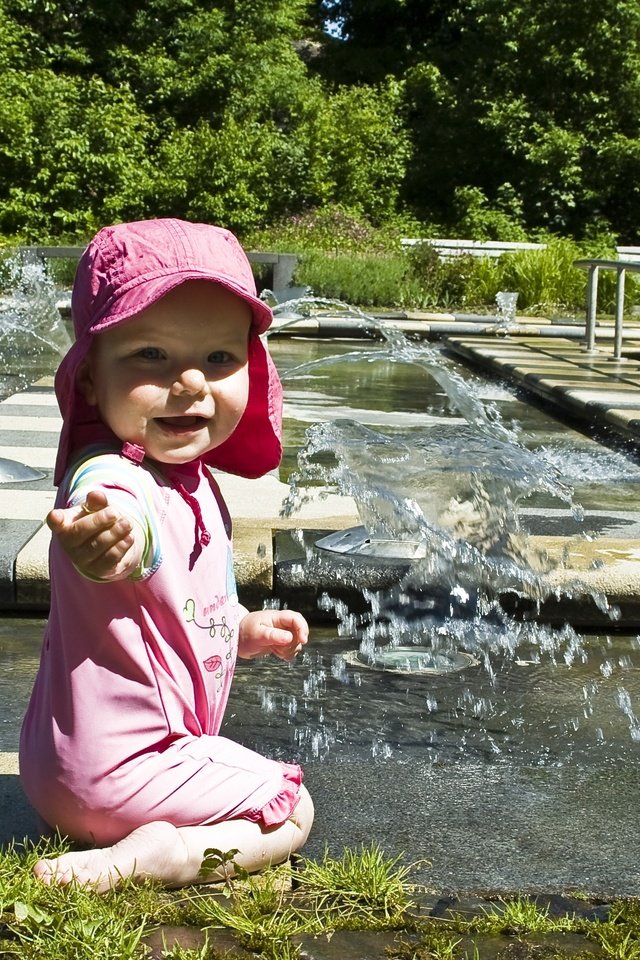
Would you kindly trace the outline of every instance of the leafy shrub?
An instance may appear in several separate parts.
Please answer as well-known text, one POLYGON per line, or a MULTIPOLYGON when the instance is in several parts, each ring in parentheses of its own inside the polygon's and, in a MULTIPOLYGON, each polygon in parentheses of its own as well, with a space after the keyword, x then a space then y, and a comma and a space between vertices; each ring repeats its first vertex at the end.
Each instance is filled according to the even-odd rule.
POLYGON ((127 86, 114 90, 95 77, 89 80, 60 76, 44 69, 25 74, 8 70, 3 78, 3 91, 0 97, 0 127, 3 131, 3 147, 0 153, 0 230, 5 237, 16 237, 28 242, 45 242, 49 238, 88 236, 103 223, 140 216, 145 212, 142 199, 149 174, 148 147, 154 126, 137 109, 133 95, 127 86))
MULTIPOLYGON (((323 230, 309 230, 305 243, 320 242, 326 249, 305 248, 296 272, 295 282, 309 286, 317 296, 334 298, 365 307, 494 311, 496 294, 501 290, 512 290, 518 293, 518 309, 540 314, 567 313, 583 314, 585 308, 587 272, 572 265, 576 259, 594 256, 613 256, 612 252, 594 248, 586 249, 567 239, 549 238, 546 249, 513 251, 496 258, 463 255, 442 260, 430 244, 417 244, 407 249, 389 249, 389 244, 379 240, 379 252, 359 252, 355 249, 360 242, 374 248, 375 242, 370 235, 347 235, 346 226, 352 222, 347 219, 342 225, 342 233, 333 238, 325 223, 323 230)), ((600 271, 598 311, 612 313, 614 307, 616 279, 613 271, 600 271)), ((635 274, 627 277, 626 296, 627 308, 637 299, 639 287, 635 274)), ((287 250, 295 249, 292 241, 287 250)))
POLYGON ((520 309, 524 307, 536 307, 544 309, 550 306, 569 308, 584 302, 585 290, 585 273, 573 266, 573 262, 580 255, 575 245, 571 241, 557 240, 550 242, 544 250, 525 250, 503 255, 501 267, 501 281, 504 285, 502 289, 517 291, 519 295, 518 305, 520 309))
POLYGON ((463 186, 455 188, 453 205, 455 220, 452 233, 457 237, 476 240, 524 241, 528 239, 522 217, 522 202, 511 185, 507 183, 498 188, 496 203, 490 204, 485 194, 479 187, 463 186))
POLYGON ((472 306, 482 303, 486 298, 486 283, 479 282, 480 276, 489 262, 488 258, 480 258, 469 255, 462 255, 444 259, 440 257, 434 247, 426 243, 413 245, 407 253, 411 275, 419 281, 422 291, 421 306, 448 308, 472 306))
POLYGON ((335 255, 351 253, 398 254, 401 250, 400 240, 402 236, 416 235, 417 225, 411 221, 395 220, 378 229, 360 210, 336 203, 310 209, 299 214, 294 214, 268 227, 243 234, 243 241, 247 247, 265 250, 277 250, 283 252, 300 252, 309 251, 330 253, 335 255))
POLYGON ((395 256, 370 255, 348 256, 334 256, 321 252, 308 252, 302 256, 295 275, 295 282, 310 287, 315 295, 339 300, 365 307, 406 307, 420 302, 423 292, 419 282, 410 276, 406 257, 402 253, 395 256))
MULTIPOLYGON (((595 257, 615 258, 615 251, 603 249, 597 245, 586 248, 566 238, 550 238, 545 250, 525 250, 504 255, 501 259, 501 288, 519 292, 518 308, 533 308, 537 311, 547 311, 551 308, 567 311, 583 310, 586 302, 587 271, 573 266, 574 260, 595 257)), ((616 274, 612 271, 600 271, 598 290, 598 308, 600 312, 612 312, 615 304, 616 274)), ((625 300, 629 306, 636 295, 636 282, 634 277, 628 277, 625 300)))

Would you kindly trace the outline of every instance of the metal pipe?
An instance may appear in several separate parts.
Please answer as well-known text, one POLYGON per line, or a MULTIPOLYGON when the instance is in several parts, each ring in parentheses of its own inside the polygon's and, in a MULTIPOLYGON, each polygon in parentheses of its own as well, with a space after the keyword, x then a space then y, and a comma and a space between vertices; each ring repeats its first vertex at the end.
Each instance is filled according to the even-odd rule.
POLYGON ((595 333, 597 302, 598 280, 598 273, 599 267, 596 263, 589 266, 588 274, 587 293, 586 328, 586 350, 589 352, 595 352, 595 333))
POLYGON ((625 283, 625 278, 626 272, 624 266, 617 269, 616 296, 615 327, 613 359, 617 360, 621 360, 623 326, 625 283))

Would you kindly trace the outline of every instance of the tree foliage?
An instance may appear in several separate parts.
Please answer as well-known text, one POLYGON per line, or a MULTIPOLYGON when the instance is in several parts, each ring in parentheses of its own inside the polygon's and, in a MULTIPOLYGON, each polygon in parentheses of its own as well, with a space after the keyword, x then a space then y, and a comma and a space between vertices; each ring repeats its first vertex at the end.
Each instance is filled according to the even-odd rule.
POLYGON ((530 229, 544 229, 578 235, 609 226, 626 238, 635 238, 640 211, 637 198, 640 107, 640 5, 634 0, 372 0, 319 0, 320 15, 340 27, 342 39, 330 42, 319 68, 326 76, 334 72, 347 83, 370 83, 382 70, 404 78, 406 93, 407 126, 412 142, 412 155, 403 189, 404 202, 424 220, 455 222, 456 196, 469 187, 506 214, 505 199, 510 197, 515 221, 530 229))
POLYGON ((633 243, 640 217, 640 4, 635 0, 127 0, 0 0, 0 232, 26 240, 82 237, 107 220, 170 214, 219 222, 243 234, 312 209, 341 205, 377 225, 416 216, 426 230, 514 240, 541 230, 581 237, 608 230, 633 243))
POLYGON ((364 214, 378 219, 394 214, 405 167, 407 137, 399 117, 396 88, 328 91, 326 83, 311 74, 295 47, 311 32, 307 0, 135 0, 118 5, 107 0, 1 0, 0 59, 4 80, 0 94, 0 231, 27 239, 88 234, 101 220, 169 214, 219 222, 241 232, 315 204, 347 201, 364 214))

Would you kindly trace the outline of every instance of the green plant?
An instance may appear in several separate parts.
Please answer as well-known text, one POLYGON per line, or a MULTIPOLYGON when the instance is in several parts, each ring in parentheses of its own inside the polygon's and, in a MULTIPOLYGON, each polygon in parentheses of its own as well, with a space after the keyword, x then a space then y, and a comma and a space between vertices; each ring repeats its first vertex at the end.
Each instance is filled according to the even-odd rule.
POLYGON ((265 910, 245 890, 242 895, 236 897, 231 907, 212 897, 208 897, 201 903, 202 919, 206 928, 220 927, 233 930, 240 944, 247 949, 258 951, 265 957, 273 957, 273 960, 285 960, 296 955, 296 949, 291 942, 292 937, 305 932, 316 932, 317 928, 313 921, 294 908, 280 905, 276 910, 265 910))
POLYGON ((428 939, 428 947, 430 956, 437 960, 455 960, 460 954, 460 945, 462 941, 460 937, 455 937, 443 930, 432 931, 428 939))
POLYGON ((606 924, 595 926, 588 936, 599 945, 604 955, 613 960, 636 960, 640 955, 640 943, 636 932, 623 928, 616 928, 616 924, 606 924))
POLYGON ((500 259, 500 281, 503 289, 518 291, 519 297, 518 308, 536 308, 542 311, 551 307, 573 309, 579 304, 584 306, 586 273, 574 267, 572 263, 582 255, 576 244, 571 241, 554 238, 547 243, 546 249, 517 251, 503 255, 500 259))
POLYGON ((243 237, 245 245, 258 249, 273 249, 303 253, 309 251, 335 255, 346 254, 397 254, 400 250, 400 238, 418 226, 399 221, 384 227, 377 227, 358 209, 339 203, 326 203, 280 220, 268 227, 246 233, 243 237))
POLYGON ((321 862, 305 860, 295 872, 296 891, 288 895, 283 888, 292 877, 291 868, 285 865, 234 885, 231 900, 228 904, 219 897, 204 893, 194 893, 189 896, 186 909, 189 920, 205 927, 220 927, 233 930, 241 944, 248 949, 261 951, 261 955, 278 960, 297 955, 293 938, 301 934, 327 933, 339 929, 389 929, 408 922, 406 912, 410 904, 406 881, 410 868, 398 866, 399 858, 386 858, 378 847, 374 845, 357 851, 346 850, 338 861, 325 854, 321 862))
MULTIPOLYGON (((285 864, 260 874, 219 885, 168 891, 149 881, 142 884, 128 882, 103 896, 74 884, 64 887, 42 885, 32 874, 34 860, 66 852, 69 844, 60 838, 36 844, 11 845, 0 851, 0 956, 40 960, 79 960, 96 955, 102 960, 140 960, 149 955, 148 934, 160 925, 204 927, 206 941, 197 947, 165 946, 162 960, 211 960, 218 956, 210 930, 221 927, 231 931, 242 949, 255 951, 264 960, 296 960, 302 951, 295 939, 302 936, 329 935, 339 929, 393 929, 405 932, 385 952, 396 960, 478 960, 479 956, 497 956, 498 960, 595 960, 640 960, 640 899, 619 900, 610 905, 605 920, 587 919, 574 915, 551 916, 549 905, 530 896, 500 897, 478 915, 425 916, 411 909, 410 867, 384 854, 376 844, 345 852, 337 860, 326 854, 318 861, 304 859, 297 865, 285 864), (564 939, 567 933, 582 936, 594 950, 582 949, 575 937, 564 939)), ((203 864, 223 871, 232 866, 235 852, 206 851, 203 864)), ((586 899, 574 893, 575 900, 586 899)))
POLYGON ((421 300, 421 286, 408 275, 406 261, 403 254, 395 256, 372 255, 332 256, 316 252, 309 252, 301 257, 294 278, 294 282, 310 287, 315 296, 339 300, 363 307, 401 307, 421 300))
POLYGON ((397 918, 405 912, 410 904, 407 889, 407 880, 412 868, 408 866, 399 866, 401 857, 387 858, 376 843, 362 848, 358 851, 346 849, 340 859, 332 859, 326 851, 321 861, 305 861, 297 876, 297 882, 301 890, 318 898, 320 908, 324 909, 339 906, 340 910, 353 906, 373 914, 378 913, 386 919, 397 918))
POLYGON ((62 894, 61 889, 38 898, 35 890, 23 898, 6 904, 2 915, 7 937, 1 947, 10 953, 12 943, 19 946, 19 955, 41 960, 65 960, 95 953, 105 960, 125 960, 139 956, 139 950, 142 938, 150 929, 149 917, 139 911, 136 904, 121 900, 117 911, 112 902, 80 887, 75 887, 62 894))
POLYGON ((32 869, 37 858, 56 856, 69 850, 69 844, 60 837, 34 844, 26 840, 21 847, 14 843, 0 851, 0 955, 14 955, 35 960, 78 960, 86 956, 98 955, 104 960, 138 958, 144 955, 143 939, 158 923, 178 923, 179 912, 171 895, 150 881, 143 884, 125 883, 116 891, 102 895, 75 884, 64 887, 44 885, 33 876, 32 869))
POLYGON ((198 948, 186 948, 179 945, 176 945, 168 949, 163 949, 162 956, 162 960, 208 960, 213 956, 208 941, 198 948))
POLYGON ((483 914, 466 922, 467 930, 494 935, 505 932, 512 936, 535 932, 550 933, 570 930, 575 924, 574 917, 564 916, 555 918, 550 916, 548 906, 542 907, 527 896, 509 899, 498 898, 498 908, 486 909, 483 914))
POLYGON ((493 287, 486 277, 494 278, 495 263, 493 259, 465 254, 449 258, 441 258, 429 244, 417 244, 410 249, 409 256, 412 274, 420 280, 424 290, 424 298, 431 306, 443 308, 463 307, 482 304, 487 298, 487 291, 493 287))
POLYGON ((205 882, 218 881, 224 881, 228 888, 234 881, 247 879, 249 875, 246 869, 238 864, 235 860, 236 855, 240 852, 237 848, 225 852, 212 848, 207 848, 204 853, 198 876, 205 882))
POLYGON ((583 923, 582 930, 591 941, 597 943, 603 954, 612 960, 638 960, 640 956, 640 905, 635 901, 617 901, 611 907, 607 921, 603 922, 592 921, 583 923))
POLYGON ((463 186, 455 188, 453 206, 456 219, 453 229, 453 234, 460 237, 477 240, 526 241, 527 235, 523 225, 522 202, 511 185, 507 183, 499 187, 495 202, 490 204, 482 188, 471 186, 463 186))

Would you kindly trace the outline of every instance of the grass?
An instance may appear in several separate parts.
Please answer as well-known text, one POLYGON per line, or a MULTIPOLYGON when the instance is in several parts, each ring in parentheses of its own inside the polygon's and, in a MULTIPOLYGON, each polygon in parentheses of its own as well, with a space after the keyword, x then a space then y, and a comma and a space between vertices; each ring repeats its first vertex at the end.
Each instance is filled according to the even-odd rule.
POLYGON ((367 926, 381 923, 386 926, 394 926, 403 921, 407 910, 412 905, 408 895, 408 881, 411 871, 410 867, 400 865, 400 858, 392 859, 386 858, 378 846, 374 845, 355 851, 346 849, 339 860, 331 858, 326 851, 321 862, 307 860, 297 876, 297 887, 310 899, 315 899, 315 909, 324 919, 332 917, 336 926, 343 926, 354 918, 358 924, 363 921, 367 926))
MULTIPOLYGON (((389 960, 504 960, 599 960, 640 960, 640 900, 617 900, 609 906, 604 919, 594 920, 587 897, 572 896, 578 912, 554 916, 545 900, 520 896, 485 899, 484 908, 471 916, 449 911, 440 917, 416 907, 424 893, 410 883, 412 869, 397 858, 388 858, 376 844, 345 852, 337 859, 326 853, 319 860, 303 859, 251 877, 230 879, 223 885, 168 891, 151 882, 140 884, 126 883, 104 896, 73 884, 67 888, 45 887, 31 875, 36 858, 55 855, 67 848, 63 842, 26 844, 0 850, 0 960, 18 957, 28 960, 130 960, 151 956, 148 939, 155 929, 157 942, 162 942, 162 928, 194 929, 198 946, 182 946, 171 937, 171 945, 156 948, 153 957, 164 960, 213 960, 252 953, 262 960, 295 960, 302 955, 303 943, 319 936, 328 938, 340 930, 396 930, 394 945, 385 949, 389 960), (221 930, 225 937, 225 951, 217 951, 221 930), (238 949, 228 950, 229 937, 238 949)), ((234 852, 207 851, 205 869, 220 861, 231 864, 234 852)))
MULTIPOLYGON (((345 927, 379 929, 395 927, 402 923, 408 900, 405 882, 409 868, 399 866, 398 860, 385 858, 378 847, 363 848, 360 852, 347 851, 339 861, 326 856, 319 863, 306 859, 295 873, 297 891, 290 893, 294 872, 288 863, 255 877, 235 877, 220 887, 194 887, 177 893, 166 891, 153 883, 125 883, 117 890, 102 896, 77 885, 62 888, 40 884, 32 875, 33 862, 41 856, 54 856, 68 848, 64 842, 25 843, 23 848, 13 845, 0 853, 0 958, 23 957, 32 960, 70 960, 95 956, 103 960, 123 960, 148 956, 145 940, 157 926, 191 926, 210 932, 221 929, 232 932, 239 946, 269 960, 288 960, 299 955, 294 939, 297 935, 325 933, 345 927)), ((165 960, 201 960, 216 956, 208 942, 196 949, 173 946, 162 952, 165 960)), ((203 862, 204 873, 222 863, 232 864, 234 852, 209 851, 203 862)))
POLYGON ((510 936, 522 933, 551 932, 562 932, 572 929, 573 918, 568 916, 557 918, 550 917, 548 905, 542 906, 529 898, 517 896, 509 900, 502 898, 497 899, 497 908, 487 909, 483 915, 477 918, 469 924, 469 929, 489 935, 505 934, 510 936))

